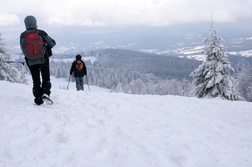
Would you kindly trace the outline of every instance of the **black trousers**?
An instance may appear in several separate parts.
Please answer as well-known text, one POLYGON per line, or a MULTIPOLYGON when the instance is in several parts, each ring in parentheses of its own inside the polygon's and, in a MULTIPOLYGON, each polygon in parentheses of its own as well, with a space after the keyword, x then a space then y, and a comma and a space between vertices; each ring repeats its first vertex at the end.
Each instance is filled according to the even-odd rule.
POLYGON ((30 72, 32 76, 33 84, 33 94, 35 98, 41 98, 44 93, 48 95, 52 94, 51 93, 50 89, 51 89, 50 75, 49 60, 48 58, 47 58, 44 64, 40 64, 29 66, 30 72), (42 78, 42 83, 41 80, 41 76, 42 78))

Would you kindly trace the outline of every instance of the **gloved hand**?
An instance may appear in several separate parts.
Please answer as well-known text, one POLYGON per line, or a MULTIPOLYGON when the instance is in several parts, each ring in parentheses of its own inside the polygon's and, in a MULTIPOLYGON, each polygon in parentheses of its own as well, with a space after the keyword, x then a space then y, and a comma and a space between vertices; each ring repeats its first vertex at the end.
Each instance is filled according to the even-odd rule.
POLYGON ((52 56, 52 50, 51 49, 47 44, 46 49, 47 49, 47 53, 49 57, 52 56))

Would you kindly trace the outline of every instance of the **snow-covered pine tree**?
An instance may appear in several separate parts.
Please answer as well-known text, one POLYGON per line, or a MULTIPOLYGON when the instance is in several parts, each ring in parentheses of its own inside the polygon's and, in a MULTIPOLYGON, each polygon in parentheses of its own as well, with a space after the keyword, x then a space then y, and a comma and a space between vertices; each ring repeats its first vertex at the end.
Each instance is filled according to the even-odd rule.
POLYGON ((247 66, 243 66, 241 70, 238 74, 237 78, 238 84, 238 89, 239 91, 246 100, 252 102, 252 74, 251 76, 252 72, 252 66, 250 65, 245 65, 247 66))
POLYGON ((217 34, 216 30, 214 28, 214 24, 213 19, 210 24, 209 37, 204 41, 205 47, 203 54, 206 55, 206 59, 196 70, 191 73, 191 76, 193 76, 193 80, 196 87, 195 89, 195 93, 199 98, 208 97, 219 97, 230 100, 240 100, 242 99, 238 92, 235 89, 233 85, 234 80, 231 76, 230 71, 234 71, 229 61, 225 56, 225 52, 226 52, 224 47, 221 43, 221 38, 217 34))
POLYGON ((3 42, 3 38, 1 36, 1 32, 0 35, 0 80, 5 80, 10 82, 14 82, 23 83, 25 82, 24 78, 21 78, 21 74, 20 73, 17 69, 16 67, 15 67, 11 64, 6 62, 10 61, 10 55, 6 53, 6 48, 4 43, 3 42))

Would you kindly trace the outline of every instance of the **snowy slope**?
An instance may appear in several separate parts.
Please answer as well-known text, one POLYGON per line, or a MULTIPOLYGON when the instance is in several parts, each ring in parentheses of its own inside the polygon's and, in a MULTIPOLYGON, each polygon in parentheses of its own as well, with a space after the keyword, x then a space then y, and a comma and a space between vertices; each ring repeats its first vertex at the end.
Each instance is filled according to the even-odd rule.
MULTIPOLYGON (((74 90, 74 83, 71 83, 71 90, 59 89, 55 82, 52 91, 53 106, 46 105, 38 106, 34 104, 30 85, 17 84, 0 81, 1 96, 0 101, 0 167, 106 167, 231 167, 252 167, 252 103, 224 101, 219 99, 202 99, 174 96, 133 95, 110 93, 105 90, 91 87, 91 92, 78 92, 74 90)), ((68 83, 62 80, 63 86, 68 83)))

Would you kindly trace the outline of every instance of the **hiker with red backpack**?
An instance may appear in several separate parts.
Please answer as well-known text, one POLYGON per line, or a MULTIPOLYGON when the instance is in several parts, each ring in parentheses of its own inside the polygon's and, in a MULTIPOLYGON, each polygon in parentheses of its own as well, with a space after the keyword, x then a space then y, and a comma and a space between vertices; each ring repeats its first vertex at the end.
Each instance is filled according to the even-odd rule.
POLYGON ((77 91, 84 90, 84 79, 83 79, 85 75, 87 75, 86 65, 85 64, 83 60, 82 62, 81 55, 78 54, 76 57, 76 59, 72 64, 70 71, 70 76, 73 75, 74 75, 76 84, 76 87, 77 91))
POLYGON ((27 65, 29 68, 32 77, 33 83, 33 94, 35 98, 34 101, 37 105, 41 105, 45 101, 48 103, 52 104, 52 100, 50 98, 51 90, 50 92, 51 87, 50 76, 49 62, 49 58, 52 54, 52 50, 51 50, 56 44, 56 43, 45 31, 38 29, 37 28, 37 22, 35 17, 33 16, 27 16, 24 20, 25 25, 26 29, 27 30, 20 34, 20 46, 25 56, 25 60, 27 65), (41 83, 40 74, 42 77, 42 81, 41 83))

